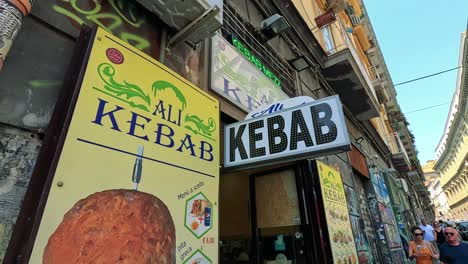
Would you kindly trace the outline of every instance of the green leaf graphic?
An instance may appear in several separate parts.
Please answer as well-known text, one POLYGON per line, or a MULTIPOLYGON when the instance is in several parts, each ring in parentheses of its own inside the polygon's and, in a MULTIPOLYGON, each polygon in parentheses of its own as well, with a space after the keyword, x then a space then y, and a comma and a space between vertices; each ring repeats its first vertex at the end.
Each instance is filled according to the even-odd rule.
POLYGON ((115 71, 114 67, 107 63, 101 63, 98 67, 98 73, 102 81, 105 83, 104 88, 106 91, 105 93, 111 96, 120 100, 124 99, 123 100, 131 106, 149 112, 148 108, 151 104, 151 100, 149 96, 138 86, 134 84, 129 83, 124 80, 123 84, 118 82, 114 80, 115 71))
POLYGON ((155 97, 158 91, 162 91, 168 89, 172 90, 175 94, 177 99, 181 102, 182 106, 182 110, 184 110, 185 109, 187 104, 186 101, 186 100, 183 94, 177 87, 170 83, 166 81, 160 81, 155 81, 152 86, 153 92, 153 94, 155 97))
POLYGON ((323 183, 325 186, 331 189, 336 190, 335 185, 333 184, 334 183, 328 180, 330 179, 324 178, 323 183))
POLYGON ((185 128, 191 131, 197 135, 200 135, 204 137, 214 141, 213 134, 216 128, 216 123, 214 119, 213 118, 209 118, 207 124, 205 125, 203 120, 199 117, 196 115, 186 115, 184 120, 186 124, 185 128))
MULTIPOLYGON (((97 69, 99 75, 104 84, 103 88, 92 87, 100 92, 126 103, 132 107, 141 109, 149 113, 152 99, 154 100, 158 93, 167 89, 173 91, 175 96, 181 104, 181 109, 184 110, 187 106, 187 102, 183 93, 175 86, 169 82, 161 80, 155 81, 152 85, 152 95, 147 94, 137 85, 128 82, 124 80, 119 82, 114 79, 116 72, 114 67, 108 63, 101 63, 97 69)), ((187 114, 184 121, 184 128, 191 131, 193 133, 214 141, 213 134, 215 131, 217 126, 215 121, 212 117, 205 121, 198 116, 187 114)))
POLYGON ((341 190, 341 186, 342 187, 340 183, 336 183, 335 187, 337 191, 338 190, 341 190))

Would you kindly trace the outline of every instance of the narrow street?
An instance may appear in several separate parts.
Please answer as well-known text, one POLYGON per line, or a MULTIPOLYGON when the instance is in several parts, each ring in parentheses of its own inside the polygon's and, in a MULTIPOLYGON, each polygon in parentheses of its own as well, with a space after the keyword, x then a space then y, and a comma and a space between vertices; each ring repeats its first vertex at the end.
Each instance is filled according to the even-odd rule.
POLYGON ((177 264, 462 264, 468 264, 468 207, 468 71, 467 1, 455 0, 449 5, 424 1, 328 0, 190 0, 171 1, 137 0, 0 0, 0 262, 7 264, 177 264))

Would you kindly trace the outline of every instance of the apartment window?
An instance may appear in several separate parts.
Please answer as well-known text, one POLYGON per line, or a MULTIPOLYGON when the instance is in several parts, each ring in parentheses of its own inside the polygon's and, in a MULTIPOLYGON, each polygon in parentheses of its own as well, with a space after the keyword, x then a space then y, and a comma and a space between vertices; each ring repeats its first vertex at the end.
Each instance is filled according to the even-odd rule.
POLYGON ((331 32, 330 26, 326 26, 321 29, 324 39, 326 47, 328 53, 332 54, 336 52, 335 43, 334 43, 332 31, 331 32))

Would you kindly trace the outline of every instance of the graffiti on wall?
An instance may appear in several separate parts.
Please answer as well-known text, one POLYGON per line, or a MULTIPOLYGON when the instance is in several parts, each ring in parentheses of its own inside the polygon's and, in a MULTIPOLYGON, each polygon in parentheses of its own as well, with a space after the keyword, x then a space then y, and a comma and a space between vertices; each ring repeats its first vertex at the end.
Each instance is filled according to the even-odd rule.
MULTIPOLYGON (((78 36, 81 25, 85 24, 90 25, 97 25, 156 59, 159 59, 160 47, 160 37, 163 26, 162 22, 152 13, 140 5, 136 1, 116 0, 44 0, 37 4, 37 8, 33 10, 34 14, 60 30, 75 37, 78 36)), ((203 62, 200 58, 200 49, 196 50, 184 43, 177 45, 171 50, 165 54, 165 64, 167 66, 198 86, 201 86, 201 79, 203 66, 203 62)))
POLYGON ((0 122, 2 123, 37 131, 43 131, 47 126, 53 111, 55 103, 73 51, 74 41, 41 23, 36 22, 30 15, 23 20, 21 29, 8 55, 8 59, 0 73, 0 122))
MULTIPOLYGON (((154 58, 158 58, 160 50, 160 33, 162 26, 156 17, 134 1, 114 0, 43 0, 35 2, 32 12, 33 16, 25 17, 21 29, 9 54, 9 61, 5 66, 0 75, 0 122, 34 130, 43 131, 47 126, 55 105, 61 85, 70 61, 75 43, 71 37, 77 37, 82 24, 92 25, 96 24, 111 32, 154 58)), ((166 54, 167 66, 197 85, 201 86, 202 78, 203 62, 200 58, 200 51, 191 49, 188 45, 177 45, 170 54, 166 54)))
POLYGON ((381 214, 383 222, 388 224, 395 225, 395 219, 391 208, 383 204, 379 203, 379 210, 381 214))
POLYGON ((75 43, 69 36, 77 37, 82 24, 96 24, 117 35, 121 38, 154 57, 159 57, 159 38, 160 26, 151 14, 133 1, 115 0, 104 0, 100 1, 86 0, 44 0, 35 2, 32 12, 33 16, 25 17, 22 23, 21 32, 17 36, 15 43, 9 53, 9 58, 0 75, 0 122, 34 130, 43 131, 47 126, 55 105, 61 85, 70 61, 75 43), (44 21, 38 23, 36 17, 44 21), (49 25, 45 27, 44 22, 49 25))
POLYGON ((381 173, 371 173, 371 179, 374 186, 375 192, 376 192, 378 201, 387 205, 390 204, 390 198, 388 189, 386 185, 383 177, 381 173))
POLYGON ((86 24, 90 26, 96 25, 117 36, 121 39, 157 59, 159 55, 159 43, 161 24, 155 19, 153 14, 146 10, 135 1, 117 0, 103 0, 99 1, 91 0, 44 0, 37 4, 38 7, 34 9, 32 13, 44 20, 53 26, 75 37, 77 36, 82 25, 86 24))
POLYGON ((349 212, 350 214, 359 216, 358 206, 359 206, 356 194, 356 191, 352 188, 346 185, 344 185, 346 196, 346 198, 348 202, 348 206, 349 212))
POLYGON ((388 241, 390 248, 401 248, 401 242, 398 230, 396 226, 385 224, 385 230, 387 235, 388 241))
POLYGON ((354 175, 355 189, 357 195, 362 223, 364 225, 363 229, 366 237, 367 237, 368 245, 370 249, 368 252, 370 254, 361 254, 359 257, 360 263, 381 263, 380 258, 377 247, 377 238, 375 233, 367 199, 363 184, 359 175, 354 175))
MULTIPOLYGON (((374 228, 378 240, 381 245, 380 249, 382 260, 383 258, 383 263, 393 263, 392 258, 388 246, 388 241, 385 232, 385 228, 379 213, 378 204, 379 204, 376 196, 374 192, 370 188, 366 188, 368 193, 367 196, 370 212, 373 218, 374 228)), ((369 185, 365 187, 370 187, 369 185)))

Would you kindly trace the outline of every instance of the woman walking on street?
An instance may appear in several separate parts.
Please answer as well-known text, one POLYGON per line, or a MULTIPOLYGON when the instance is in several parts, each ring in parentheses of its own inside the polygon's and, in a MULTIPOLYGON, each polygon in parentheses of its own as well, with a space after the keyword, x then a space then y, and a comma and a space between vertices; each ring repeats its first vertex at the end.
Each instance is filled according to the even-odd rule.
POLYGON ((434 259, 438 260, 439 256, 438 251, 436 247, 431 243, 427 241, 423 240, 423 230, 419 227, 412 227, 412 233, 414 237, 414 241, 410 241, 409 252, 409 257, 411 260, 416 259, 416 264, 432 264, 434 259))
POLYGON ((440 247, 446 240, 445 236, 443 232, 444 231, 442 227, 441 228, 438 222, 434 222, 433 227, 434 225, 434 230, 436 233, 436 242, 438 247, 440 248, 440 247))

